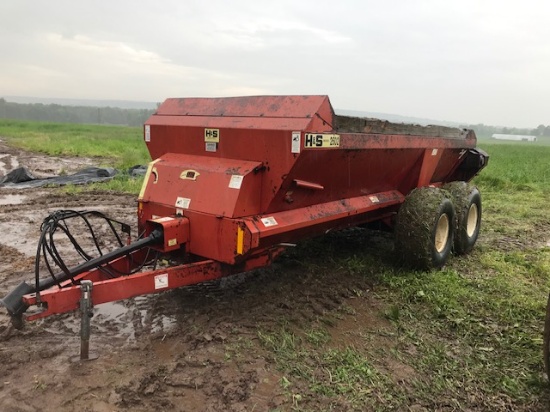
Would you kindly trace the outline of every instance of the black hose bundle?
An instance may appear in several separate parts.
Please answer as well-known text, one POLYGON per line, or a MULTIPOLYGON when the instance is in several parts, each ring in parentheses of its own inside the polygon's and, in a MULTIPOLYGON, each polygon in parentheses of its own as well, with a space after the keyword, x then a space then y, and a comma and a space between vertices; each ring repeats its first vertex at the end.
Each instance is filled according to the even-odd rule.
MULTIPOLYGON (((102 239, 107 236, 111 239, 111 243, 116 248, 122 248, 125 244, 121 236, 124 232, 130 239, 130 226, 124 223, 110 218, 98 211, 87 211, 59 210, 46 217, 41 226, 41 234, 37 249, 35 264, 35 283, 37 294, 40 290, 39 286, 40 280, 39 274, 41 261, 43 261, 54 283, 61 288, 61 281, 70 279, 72 283, 77 285, 73 273, 64 260, 56 243, 60 236, 53 237, 60 232, 69 242, 72 247, 85 262, 96 259, 110 252, 101 245, 99 235, 102 239), (87 250, 79 243, 77 236, 81 239, 83 230, 87 230, 91 244, 87 250), (70 228, 78 228, 78 233, 75 237, 70 228), (68 224, 73 219, 77 219, 77 223, 68 224), (56 266, 61 272, 53 270, 56 266), (97 232, 100 227, 102 234, 97 232), (98 219, 100 224, 95 223, 98 219)), ((112 267, 107 262, 98 268, 109 277, 116 277, 133 273, 140 270, 148 261, 149 250, 144 260, 138 267, 131 272, 122 272, 112 267)))

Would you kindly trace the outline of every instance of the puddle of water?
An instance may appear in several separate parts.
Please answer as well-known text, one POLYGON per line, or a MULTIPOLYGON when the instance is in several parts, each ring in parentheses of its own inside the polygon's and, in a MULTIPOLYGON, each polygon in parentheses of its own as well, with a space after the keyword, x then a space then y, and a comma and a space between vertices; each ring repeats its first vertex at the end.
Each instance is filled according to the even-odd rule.
POLYGON ((101 327, 112 331, 116 330, 118 335, 127 336, 129 341, 136 339, 136 335, 144 333, 151 334, 168 332, 177 322, 175 316, 166 315, 162 313, 157 313, 152 306, 151 296, 139 296, 130 301, 109 302, 94 307, 94 316, 101 325, 101 327))
POLYGON ((175 325, 177 321, 176 321, 175 317, 162 315, 158 324, 153 326, 152 331, 153 333, 158 332, 165 331, 163 332, 169 331, 171 327, 175 325))
POLYGON ((128 312, 128 308, 123 305, 122 303, 118 302, 108 302, 94 307, 94 315, 98 315, 103 317, 109 320, 115 320, 128 312))
POLYGON ((27 199, 27 195, 15 194, 10 194, 6 195, 0 196, 0 205, 16 205, 21 204, 27 199))
POLYGON ((19 163, 17 159, 14 157, 8 154, 3 154, 5 155, 0 155, 0 175, 4 175, 8 173, 10 171, 18 167, 19 167, 19 163))
POLYGON ((131 316, 130 309, 122 304, 122 302, 106 302, 108 303, 101 304, 94 307, 94 318, 96 325, 101 324, 102 329, 116 330, 118 334, 128 336, 128 339, 133 339, 135 335, 134 323, 130 320, 131 316))

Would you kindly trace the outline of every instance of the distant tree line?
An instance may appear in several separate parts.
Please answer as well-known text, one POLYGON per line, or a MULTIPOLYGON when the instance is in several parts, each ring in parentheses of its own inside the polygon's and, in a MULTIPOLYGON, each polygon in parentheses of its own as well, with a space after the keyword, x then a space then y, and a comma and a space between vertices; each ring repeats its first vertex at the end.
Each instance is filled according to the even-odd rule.
POLYGON ((475 130, 476 135, 483 137, 490 137, 494 134, 506 134, 521 135, 546 136, 550 136, 550 125, 546 126, 542 124, 537 127, 533 129, 529 128, 521 128, 507 127, 493 126, 481 124, 474 125, 468 125, 460 126, 466 128, 475 130))
MULTIPOLYGON (((0 97, 0 118, 22 120, 45 121, 67 123, 102 124, 140 126, 154 113, 155 109, 128 109, 112 107, 73 106, 54 104, 30 103, 20 103, 8 102, 0 97)), ((535 129, 493 126, 482 124, 462 125, 461 127, 473 129, 479 137, 491 137, 494 133, 505 134, 529 135, 540 136, 550 136, 550 125, 546 126, 542 124, 535 129)))
POLYGON ((49 104, 35 103, 25 104, 9 102, 0 97, 0 118, 23 120, 43 121, 68 123, 103 124, 118 125, 139 126, 143 124, 154 111, 153 109, 126 109, 114 107, 67 106, 56 104, 49 104))
POLYGON ((550 125, 544 126, 546 125, 541 124, 534 129, 532 134, 536 136, 550 136, 550 125))

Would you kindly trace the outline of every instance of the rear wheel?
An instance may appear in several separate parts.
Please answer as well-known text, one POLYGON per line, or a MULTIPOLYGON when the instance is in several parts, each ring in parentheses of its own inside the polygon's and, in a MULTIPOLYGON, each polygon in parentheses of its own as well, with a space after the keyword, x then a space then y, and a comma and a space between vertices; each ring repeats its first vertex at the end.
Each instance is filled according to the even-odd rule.
POLYGON ((482 211, 481 204, 481 197, 478 188, 470 185, 465 182, 452 182, 442 187, 449 192, 455 206, 457 218, 455 224, 454 252, 459 255, 469 253, 473 248, 479 235, 481 222, 481 215, 482 211))
POLYGON ((405 264, 418 269, 440 268, 445 264, 449 257, 453 244, 454 234, 455 210, 452 202, 441 189, 430 187, 416 188, 407 197, 398 212, 395 229, 395 250, 405 264))

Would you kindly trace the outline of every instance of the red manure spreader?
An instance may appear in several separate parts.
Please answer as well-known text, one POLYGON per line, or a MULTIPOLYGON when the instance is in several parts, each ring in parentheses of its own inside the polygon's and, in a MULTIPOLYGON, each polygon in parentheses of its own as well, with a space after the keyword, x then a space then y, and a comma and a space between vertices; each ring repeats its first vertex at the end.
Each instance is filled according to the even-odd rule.
POLYGON ((395 254, 404 265, 425 270, 443 266, 451 253, 458 255, 470 252, 478 237, 481 219, 481 199, 477 188, 468 183, 488 162, 488 155, 477 148, 474 131, 455 128, 392 123, 380 120, 336 115, 327 96, 255 96, 219 98, 175 98, 166 100, 144 125, 144 140, 153 161, 149 164, 137 202, 138 236, 132 242, 116 235, 115 247, 104 253, 95 232, 88 235, 92 248, 81 246, 70 232, 71 220, 81 220, 91 231, 91 218, 104 217, 104 227, 129 233, 129 226, 92 211, 58 211, 44 220, 38 249, 34 281, 22 283, 1 300, 16 324, 81 308, 83 294, 94 305, 204 282, 269 265, 290 243, 338 229, 365 225, 395 231, 395 254), (77 250, 80 259, 70 267, 60 255, 67 244, 77 250), (65 239, 63 248, 55 244, 61 236, 65 239), (169 264, 157 265, 159 259, 169 264))

